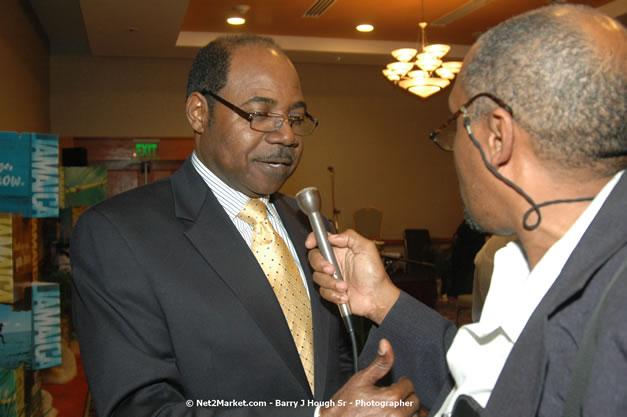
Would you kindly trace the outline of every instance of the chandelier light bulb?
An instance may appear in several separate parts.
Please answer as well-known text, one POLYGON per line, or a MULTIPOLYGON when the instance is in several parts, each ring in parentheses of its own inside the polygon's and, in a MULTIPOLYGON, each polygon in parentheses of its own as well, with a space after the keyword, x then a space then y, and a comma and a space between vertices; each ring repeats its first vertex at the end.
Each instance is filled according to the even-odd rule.
POLYGON ((462 66, 462 62, 456 61, 447 61, 449 62, 444 62, 442 63, 442 67, 450 71, 455 74, 459 72, 460 71, 462 66))
POLYGON ((383 75, 389 80, 392 81, 398 81, 400 80, 400 76, 393 71, 389 69, 386 69, 382 70, 383 75))
POLYGON ((454 79, 455 75, 453 72, 446 68, 442 67, 439 68, 435 70, 436 74, 441 78, 450 80, 454 79))
POLYGON ((396 60, 403 62, 409 62, 416 55, 418 51, 416 49, 412 48, 400 48, 402 49, 397 49, 392 51, 391 54, 396 60))
POLYGON ((431 45, 425 46, 424 51, 439 59, 443 57, 448 53, 450 49, 450 45, 440 44, 433 44, 431 45))
POLYGON ((423 98, 426 98, 439 91, 440 91, 440 87, 436 86, 428 85, 423 85, 425 86, 421 86, 409 87, 408 91, 423 98))
POLYGON ((401 62, 395 62, 387 65, 387 68, 393 71, 399 75, 399 76, 403 76, 409 71, 413 68, 414 64, 413 63, 401 62))
POLYGON ((433 71, 441 65, 442 61, 436 57, 426 52, 417 55, 416 61, 416 65, 423 70, 429 72, 433 71))

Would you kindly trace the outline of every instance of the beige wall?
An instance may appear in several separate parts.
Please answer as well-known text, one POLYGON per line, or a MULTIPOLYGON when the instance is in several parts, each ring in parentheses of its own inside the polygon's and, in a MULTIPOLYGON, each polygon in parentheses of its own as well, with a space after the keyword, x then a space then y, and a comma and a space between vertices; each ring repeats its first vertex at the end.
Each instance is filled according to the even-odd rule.
POLYGON ((0 131, 21 131, 48 133, 50 126, 49 97, 49 60, 46 42, 33 25, 29 17, 24 11, 19 0, 1 0, 0 5, 0 131))
POLYGON ((377 66, 297 64, 306 99, 311 112, 320 120, 320 127, 313 136, 307 138, 305 157, 300 167, 283 189, 291 195, 307 185, 316 185, 321 191, 327 215, 331 215, 330 200, 331 190, 328 166, 335 168, 336 206, 340 211, 340 228, 352 227, 352 214, 355 209, 365 206, 376 206, 384 212, 383 238, 401 238, 404 228, 428 228, 433 236, 442 237, 451 236, 462 218, 461 204, 459 199, 452 155, 438 150, 428 138, 428 133, 450 115, 447 105, 448 90, 424 100, 402 91, 385 80, 377 66))
MULTIPOLYGON (((335 168, 336 206, 341 212, 339 219, 340 228, 352 227, 352 212, 363 206, 376 206, 384 212, 383 238, 401 238, 404 228, 428 228, 434 237, 450 237, 463 217, 457 186, 452 155, 438 150, 427 138, 429 131, 443 122, 450 113, 447 107, 448 90, 425 100, 410 95, 386 82, 377 66, 296 63, 309 111, 320 120, 320 126, 312 136, 306 138, 306 149, 302 162, 295 175, 283 186, 283 191, 292 195, 308 185, 320 188, 323 201, 323 213, 331 215, 331 182, 328 166, 335 168)), ((52 131, 65 136, 192 136, 183 112, 188 60, 53 56, 51 60, 51 97, 52 131)))

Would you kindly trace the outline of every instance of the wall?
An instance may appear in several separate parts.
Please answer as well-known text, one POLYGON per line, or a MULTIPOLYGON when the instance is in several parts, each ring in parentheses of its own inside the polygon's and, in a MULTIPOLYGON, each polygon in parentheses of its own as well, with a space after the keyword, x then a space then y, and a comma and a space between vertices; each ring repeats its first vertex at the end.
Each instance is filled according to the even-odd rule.
POLYGON ((19 0, 1 0, 0 5, 0 130, 7 131, 21 131, 45 133, 49 132, 50 126, 49 95, 49 68, 48 49, 45 39, 33 24, 29 16, 24 10, 19 0))
MULTIPOLYGON (((429 133, 450 115, 447 104, 448 90, 424 100, 403 91, 387 82, 377 66, 297 64, 309 110, 321 121, 318 130, 307 139, 305 157, 297 171, 284 188, 287 193, 293 194, 303 187, 313 184, 319 188, 325 201, 330 199, 331 190, 328 166, 334 166, 336 206, 341 211, 339 221, 341 228, 352 226, 352 214, 355 209, 366 206, 376 206, 384 212, 383 238, 401 237, 404 228, 429 228, 432 236, 443 237, 451 236, 463 217, 457 186, 452 155, 441 151, 427 138, 429 133)), ((333 213, 329 205, 326 214, 333 213)))
MULTIPOLYGON (((423 101, 387 83, 377 66, 296 63, 310 112, 320 120, 320 126, 312 136, 306 138, 306 149, 301 165, 282 191, 292 195, 307 186, 318 186, 323 200, 323 213, 331 215, 331 181, 328 166, 335 167, 336 206, 341 212, 339 218, 340 228, 352 227, 352 211, 363 206, 376 206, 384 212, 383 238, 401 238, 404 228, 428 228, 434 237, 450 237, 462 219, 462 212, 451 154, 439 150, 428 138, 428 133, 444 121, 450 114, 447 105, 448 90, 423 101)), ((52 130, 63 136, 192 136, 184 114, 184 95, 187 73, 191 61, 182 59, 146 59, 66 56, 51 56, 51 87, 52 130)))

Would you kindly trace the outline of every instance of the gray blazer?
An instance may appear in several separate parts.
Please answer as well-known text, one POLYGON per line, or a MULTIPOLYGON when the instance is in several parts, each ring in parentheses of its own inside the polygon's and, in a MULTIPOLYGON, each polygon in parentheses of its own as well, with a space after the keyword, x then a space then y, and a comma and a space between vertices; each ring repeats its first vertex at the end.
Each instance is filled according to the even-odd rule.
POLYGON ((279 194, 273 196, 272 200, 296 248, 307 279, 312 306, 315 359, 315 397, 311 392, 283 314, 274 294, 254 256, 215 197, 188 160, 173 176, 114 197, 93 207, 80 217, 72 236, 71 257, 73 268, 73 309, 83 362, 99 416, 214 416, 313 416, 313 406, 295 408, 270 406, 275 400, 292 401, 328 399, 347 380, 351 369, 350 350, 344 338, 345 331, 334 306, 323 301, 313 284, 304 241, 310 230, 306 216, 301 214, 293 199, 279 194), (266 407, 232 406, 234 401, 266 401, 266 407), (185 400, 193 400, 194 407, 186 407, 185 400), (196 407, 198 399, 210 407, 196 407))
MULTIPOLYGON (((485 417, 509 417, 524 416, 561 417, 573 365, 587 320, 594 309, 603 290, 627 256, 627 175, 623 175, 569 258, 560 275, 533 313, 511 352, 485 409, 480 414, 485 417)), ((391 340, 399 361, 393 372, 393 379, 403 375, 410 376, 425 407, 437 412, 453 384, 446 365, 445 356, 455 332, 453 325, 443 318, 428 312, 426 307, 407 295, 403 295, 380 327, 371 331, 362 359, 366 362, 373 357, 378 339, 385 337, 391 340)), ((627 416, 627 297, 627 273, 619 279, 607 300, 600 327, 597 348, 583 405, 584 416, 627 416)))

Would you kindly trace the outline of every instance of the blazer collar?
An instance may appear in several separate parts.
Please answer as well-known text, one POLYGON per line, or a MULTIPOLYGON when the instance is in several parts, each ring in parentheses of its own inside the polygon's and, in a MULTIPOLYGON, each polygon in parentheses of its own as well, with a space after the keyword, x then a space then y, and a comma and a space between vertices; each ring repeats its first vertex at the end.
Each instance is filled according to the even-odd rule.
POLYGON ((624 173, 610 194, 573 251, 558 278, 545 297, 542 303, 546 308, 541 311, 548 315, 552 314, 573 295, 582 290, 593 276, 595 271, 602 265, 627 242, 627 222, 615 221, 627 212, 627 175, 624 173))

